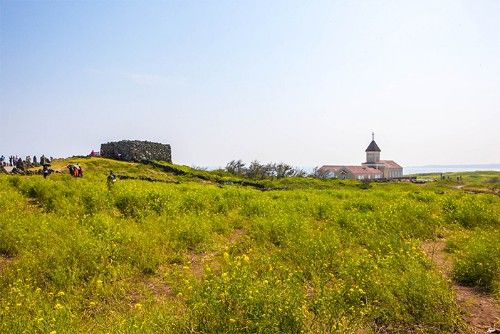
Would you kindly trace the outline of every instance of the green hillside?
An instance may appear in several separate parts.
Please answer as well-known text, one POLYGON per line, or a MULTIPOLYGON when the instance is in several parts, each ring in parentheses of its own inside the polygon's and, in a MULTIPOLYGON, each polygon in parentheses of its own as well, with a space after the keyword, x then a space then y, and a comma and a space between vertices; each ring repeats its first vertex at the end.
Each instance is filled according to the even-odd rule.
MULTIPOLYGON (((467 330, 451 289, 454 283, 468 285, 496 300, 500 297, 500 199, 495 193, 470 193, 448 180, 424 184, 398 183, 362 184, 354 181, 305 178, 249 180, 220 171, 209 172, 158 162, 139 164, 96 158, 76 158, 56 161, 51 167, 64 173, 53 173, 46 179, 39 175, 25 176, 0 175, 0 333, 454 333, 467 330), (422 242, 445 237, 454 263, 452 280, 447 280, 422 250, 422 242), (78 163, 83 167, 84 178, 72 178, 65 169, 67 163, 78 163), (109 189, 105 178, 111 169, 120 177, 109 189)), ((477 188, 488 188, 486 179, 474 178, 474 173, 460 173, 477 188)), ((493 171, 487 180, 500 176, 493 171)))

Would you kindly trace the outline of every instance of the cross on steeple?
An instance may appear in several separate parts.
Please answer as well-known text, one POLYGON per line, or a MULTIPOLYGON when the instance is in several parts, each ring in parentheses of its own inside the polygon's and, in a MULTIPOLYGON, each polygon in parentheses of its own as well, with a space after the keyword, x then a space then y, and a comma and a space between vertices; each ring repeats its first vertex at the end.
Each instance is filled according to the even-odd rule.
POLYGON ((374 139, 374 132, 372 132, 372 142, 374 139))

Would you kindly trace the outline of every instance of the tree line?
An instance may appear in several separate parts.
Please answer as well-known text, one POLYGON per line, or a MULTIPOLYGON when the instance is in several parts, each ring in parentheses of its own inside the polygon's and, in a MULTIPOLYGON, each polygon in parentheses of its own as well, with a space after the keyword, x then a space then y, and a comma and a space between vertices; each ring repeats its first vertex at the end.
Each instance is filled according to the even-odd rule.
POLYGON ((248 166, 241 160, 233 160, 226 164, 225 170, 229 173, 254 179, 276 178, 297 177, 305 177, 309 176, 323 178, 327 176, 320 172, 318 167, 314 168, 313 173, 309 174, 301 168, 295 167, 285 163, 261 163, 256 160, 252 161, 248 166))
POLYGON ((243 176, 254 179, 274 178, 297 177, 304 177, 308 175, 304 170, 292 166, 285 163, 270 163, 264 164, 254 160, 248 166, 241 160, 233 160, 226 164, 225 170, 231 174, 243 176))

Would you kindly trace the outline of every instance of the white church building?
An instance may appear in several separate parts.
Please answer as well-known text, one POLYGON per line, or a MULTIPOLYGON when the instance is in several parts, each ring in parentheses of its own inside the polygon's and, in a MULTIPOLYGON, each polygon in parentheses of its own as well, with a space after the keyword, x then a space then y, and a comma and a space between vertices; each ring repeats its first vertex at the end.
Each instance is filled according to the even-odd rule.
POLYGON ((319 169, 320 172, 334 178, 345 179, 371 180, 378 179, 391 179, 403 177, 403 168, 392 160, 380 160, 380 153, 381 151, 374 139, 374 133, 372 133, 372 140, 366 150, 366 161, 359 166, 325 165, 319 169))

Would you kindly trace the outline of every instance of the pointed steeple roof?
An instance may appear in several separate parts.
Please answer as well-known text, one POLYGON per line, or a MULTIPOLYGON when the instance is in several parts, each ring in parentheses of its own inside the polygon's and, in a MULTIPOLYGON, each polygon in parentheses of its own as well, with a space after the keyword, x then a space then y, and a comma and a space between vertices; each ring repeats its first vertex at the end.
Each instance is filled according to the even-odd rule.
POLYGON ((374 132, 372 132, 372 140, 371 142, 365 151, 366 152, 381 152, 380 148, 378 146, 374 140, 374 132))
POLYGON ((376 151, 377 152, 381 152, 380 148, 378 146, 374 140, 373 139, 365 151, 366 152, 372 152, 376 151))

